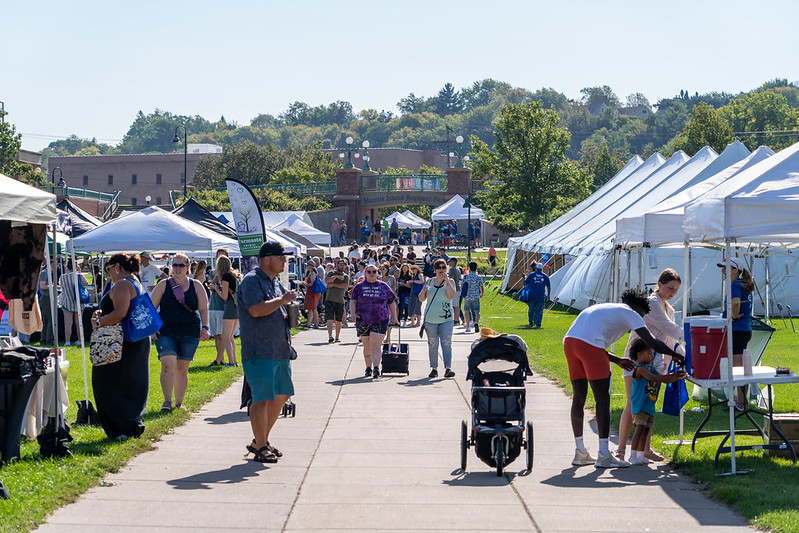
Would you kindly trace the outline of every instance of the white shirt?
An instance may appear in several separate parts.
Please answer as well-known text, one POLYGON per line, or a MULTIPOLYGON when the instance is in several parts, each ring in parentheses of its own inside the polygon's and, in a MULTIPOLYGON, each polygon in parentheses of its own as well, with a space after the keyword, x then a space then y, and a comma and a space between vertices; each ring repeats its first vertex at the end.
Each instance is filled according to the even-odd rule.
POLYGON ((351 259, 353 259, 353 258, 357 261, 361 259, 361 255, 359 251, 358 250, 354 250, 350 252, 348 257, 351 259))
POLYGON ((591 306, 581 312, 572 324, 565 337, 576 338, 598 348, 605 349, 625 335, 628 331, 646 327, 644 319, 627 305, 619 303, 607 303, 591 306))
POLYGON ((163 272, 161 269, 152 263, 147 266, 141 266, 139 276, 141 282, 144 288, 150 293, 163 272))

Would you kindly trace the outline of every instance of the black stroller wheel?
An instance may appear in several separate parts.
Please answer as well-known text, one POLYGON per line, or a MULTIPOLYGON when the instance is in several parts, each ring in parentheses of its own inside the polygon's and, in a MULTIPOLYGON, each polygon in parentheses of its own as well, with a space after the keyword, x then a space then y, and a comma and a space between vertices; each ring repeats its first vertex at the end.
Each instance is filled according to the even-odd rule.
POLYGON ((461 468, 464 472, 466 470, 467 462, 467 451, 468 447, 467 432, 467 425, 466 421, 462 421, 461 428, 461 468))
POLYGON ((504 447, 503 443, 503 439, 499 438, 501 439, 497 439, 496 460, 496 470, 497 476, 502 476, 504 467, 505 457, 504 447))
POLYGON ((526 425, 526 462, 527 470, 531 472, 533 465, 534 452, 533 429, 532 422, 528 421, 526 425))

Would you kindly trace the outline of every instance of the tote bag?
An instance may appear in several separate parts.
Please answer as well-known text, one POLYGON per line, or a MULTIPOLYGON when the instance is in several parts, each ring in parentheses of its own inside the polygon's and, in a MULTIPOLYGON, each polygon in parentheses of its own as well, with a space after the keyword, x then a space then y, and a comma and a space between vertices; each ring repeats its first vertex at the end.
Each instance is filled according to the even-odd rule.
MULTIPOLYGON (((665 389, 663 403, 662 412, 669 415, 678 416, 682 407, 688 402, 688 395, 685 380, 681 379, 667 384, 665 389)), ((668 372, 671 373, 679 369, 674 361, 672 361, 669 366, 668 372)))
POLYGON ((529 289, 526 285, 521 290, 519 294, 519 301, 523 302, 524 303, 529 303, 530 299, 530 296, 529 289))
POLYGON ((318 277, 317 277, 313 283, 312 286, 311 292, 314 293, 322 293, 326 292, 327 288, 324 282, 318 277))
POLYGON ((146 292, 140 292, 137 283, 131 282, 136 290, 137 296, 130 301, 130 306, 127 315, 121 322, 125 342, 136 342, 159 331, 163 323, 154 306, 149 296, 146 292))

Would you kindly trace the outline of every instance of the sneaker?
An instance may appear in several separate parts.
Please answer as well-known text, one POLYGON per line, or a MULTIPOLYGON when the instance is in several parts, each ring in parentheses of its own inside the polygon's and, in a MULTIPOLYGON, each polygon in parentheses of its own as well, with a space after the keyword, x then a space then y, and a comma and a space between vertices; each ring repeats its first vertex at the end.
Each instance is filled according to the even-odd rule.
POLYGON ((334 342, 334 338, 333 337, 329 337, 328 343, 332 343, 334 342))
POLYGON ((367 367, 364 374, 364 377, 370 377, 372 376, 372 372, 371 368, 367 367))
POLYGON ((444 375, 445 378, 451 378, 455 376, 455 372, 450 369, 446 369, 444 375))
POLYGON ((596 463, 596 459, 590 456, 589 452, 581 452, 577 449, 575 449, 575 455, 572 461, 572 465, 577 466, 585 466, 590 465, 596 463))
POLYGON ((479 332, 479 325, 476 321, 473 325, 473 327, 475 332, 479 332))
POLYGON ((600 454, 596 460, 594 466, 597 468, 623 468, 628 467, 632 464, 624 460, 620 460, 615 457, 611 454, 605 455, 600 454))
POLYGON ((428 377, 431 378, 436 378, 438 377, 438 373, 437 369, 433 368, 429 374, 428 377))
POLYGON ((651 461, 645 457, 640 457, 640 458, 636 460, 631 458, 629 462, 630 465, 647 465, 652 463, 652 461, 651 461))
POLYGON ((65 347, 69 347, 71 345, 70 342, 66 342, 62 345, 65 347))
POLYGON ((162 411, 171 411, 172 407, 172 405, 170 401, 165 401, 162 405, 160 409, 162 411))
POLYGON ((375 379, 379 378, 380 374, 379 368, 378 367, 374 367, 372 373, 372 378, 375 379))
POLYGON ((471 330, 469 326, 467 324, 466 330, 465 328, 465 333, 471 333, 471 330))

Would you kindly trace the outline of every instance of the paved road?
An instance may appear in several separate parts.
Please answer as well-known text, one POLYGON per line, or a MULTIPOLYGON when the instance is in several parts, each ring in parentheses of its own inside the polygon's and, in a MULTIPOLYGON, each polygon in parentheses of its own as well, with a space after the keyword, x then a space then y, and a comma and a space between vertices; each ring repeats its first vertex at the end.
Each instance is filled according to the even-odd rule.
MULTIPOLYGON (((558 388, 537 375, 527 380, 528 415, 535 427, 535 466, 529 475, 519 457, 500 478, 470 451, 467 472, 459 470, 460 421, 469 417, 469 383, 464 378, 470 343, 475 337, 456 328, 454 347, 456 379, 428 379, 427 349, 413 329, 404 330, 411 343, 411 376, 386 376, 374 381, 362 377, 364 366, 360 348, 354 341, 354 327, 342 332, 343 344, 328 345, 326 332, 310 330, 294 338, 301 357, 294 364, 297 417, 278 420, 271 441, 286 454, 277 465, 260 465, 242 457, 251 435, 245 412, 238 410, 240 382, 195 413, 191 421, 163 439, 157 449, 134 458, 128 466, 76 502, 57 511, 40 530, 45 532, 208 531, 235 530, 279 531, 344 530, 387 531, 451 530, 470 531, 741 531, 750 529, 739 515, 705 497, 699 486, 664 465, 611 470, 572 467, 573 442, 568 421, 570 401, 558 388)), ((590 451, 595 452, 596 438, 586 435, 590 451)))

